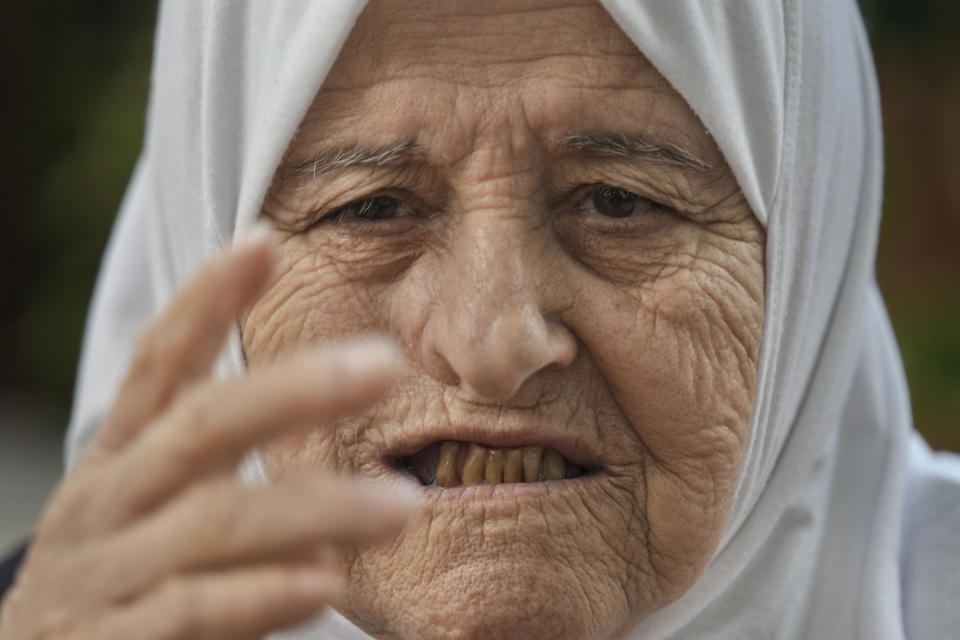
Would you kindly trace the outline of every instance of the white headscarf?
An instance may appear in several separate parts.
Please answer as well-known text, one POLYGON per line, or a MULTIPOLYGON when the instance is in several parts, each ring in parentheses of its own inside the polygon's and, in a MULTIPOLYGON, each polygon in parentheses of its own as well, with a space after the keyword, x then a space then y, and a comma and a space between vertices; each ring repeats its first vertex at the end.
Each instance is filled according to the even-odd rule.
MULTIPOLYGON (((960 466, 953 458, 933 456, 913 431, 901 362, 872 273, 881 199, 882 149, 876 80, 861 19, 854 0, 740 0, 736 2, 601 0, 620 26, 693 108, 717 142, 754 212, 767 229, 765 323, 751 436, 731 520, 711 565, 687 594, 643 623, 631 638, 941 640, 960 628, 960 466)), ((161 6, 145 147, 106 255, 89 322, 66 455, 71 463, 97 427, 127 365, 136 332, 155 314, 194 268, 255 219, 277 165, 366 1, 362 0, 261 2, 224 0, 170 0, 161 6)), ((335 613, 293 637, 367 637, 335 613)), ((235 335, 219 365, 222 373, 242 371, 242 355, 235 335)), ((244 470, 249 480, 266 479, 255 455, 244 470)))

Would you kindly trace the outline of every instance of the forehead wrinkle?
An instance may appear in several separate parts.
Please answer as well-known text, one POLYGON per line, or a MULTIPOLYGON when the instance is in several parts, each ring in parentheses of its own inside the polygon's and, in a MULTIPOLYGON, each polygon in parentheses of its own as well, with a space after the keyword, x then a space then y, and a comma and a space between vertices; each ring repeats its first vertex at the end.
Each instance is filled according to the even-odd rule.
MULTIPOLYGON (((572 33, 578 40, 604 47, 635 48, 626 36, 614 39, 607 37, 606 29, 612 25, 618 29, 614 20, 598 2, 591 0, 585 2, 549 3, 511 2, 478 3, 470 1, 438 0, 416 2, 385 2, 373 0, 366 6, 348 43, 353 52, 366 51, 403 45, 420 51, 426 43, 445 48, 458 40, 475 52, 492 53, 489 44, 490 37, 506 37, 515 39, 513 50, 520 50, 543 43, 555 44, 572 33), (550 21, 549 31, 530 30, 531 23, 542 23, 550 21)), ((499 48, 498 53, 510 53, 499 48)))
MULTIPOLYGON (((473 84, 492 87, 491 74, 501 75, 500 81, 511 80, 522 82, 530 66, 562 59, 576 58, 581 64, 588 64, 586 58, 599 58, 604 65, 611 65, 611 58, 621 59, 633 69, 638 61, 638 49, 596 0, 564 2, 509 2, 477 3, 464 0, 430 0, 415 2, 371 0, 361 14, 328 77, 370 76, 383 78, 400 77, 425 70, 436 73, 436 60, 455 59, 458 66, 447 79, 460 83, 471 83, 465 72, 478 74, 473 84), (571 42, 590 43, 573 55, 566 45, 571 42)), ((594 77, 598 70, 594 69, 583 77, 594 77)))

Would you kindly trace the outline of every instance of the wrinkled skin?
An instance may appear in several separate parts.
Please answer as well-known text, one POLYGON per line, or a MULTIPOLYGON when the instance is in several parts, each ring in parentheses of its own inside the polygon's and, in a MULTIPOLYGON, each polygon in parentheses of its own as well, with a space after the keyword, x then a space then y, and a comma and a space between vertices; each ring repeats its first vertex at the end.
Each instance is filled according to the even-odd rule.
POLYGON ((704 570, 724 530, 747 441, 762 324, 764 234, 717 147, 691 110, 599 6, 591 2, 530 2, 520 11, 514 4, 382 2, 367 7, 322 87, 278 171, 263 211, 283 233, 278 271, 267 292, 242 321, 244 344, 252 369, 306 345, 355 333, 383 332, 404 345, 414 373, 382 402, 336 425, 278 439, 264 450, 274 477, 310 468, 335 469, 403 483, 382 458, 426 428, 471 441, 527 444, 539 430, 570 435, 598 471, 545 492, 485 494, 422 489, 426 511, 391 542, 357 549, 343 560, 349 583, 340 611, 379 638, 614 638, 683 594, 704 570), (638 134, 703 161, 705 169, 661 159, 601 157, 557 145, 565 136, 586 131, 638 134), (354 167, 306 177, 287 169, 333 147, 384 146, 416 138, 419 156, 395 165, 354 167), (640 195, 630 216, 609 217, 590 195, 599 183, 640 195), (394 197, 384 219, 365 219, 343 206, 368 196, 394 197))

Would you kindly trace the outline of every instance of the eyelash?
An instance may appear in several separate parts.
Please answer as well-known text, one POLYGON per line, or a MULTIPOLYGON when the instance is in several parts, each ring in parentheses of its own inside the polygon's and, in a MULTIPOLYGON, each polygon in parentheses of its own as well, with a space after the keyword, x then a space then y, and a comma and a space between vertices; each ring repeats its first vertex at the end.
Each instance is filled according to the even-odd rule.
POLYGON ((673 209, 663 204, 624 188, 604 183, 595 183, 581 188, 575 191, 577 199, 573 209, 581 212, 596 213, 615 225, 613 221, 632 218, 639 214, 672 213, 673 209), (598 210, 596 198, 605 196, 633 203, 632 211, 624 215, 612 215, 598 210))
POLYGON ((357 199, 335 209, 325 216, 322 220, 331 220, 339 224, 358 220, 367 223, 374 223, 399 218, 413 212, 412 208, 400 198, 387 194, 376 194, 357 199), (410 211, 401 214, 381 217, 368 215, 379 205, 388 201, 398 209, 410 211))
MULTIPOLYGON (((621 220, 634 217, 639 213, 673 213, 672 208, 623 188, 603 183, 596 183, 589 185, 585 185, 572 192, 576 199, 572 210, 580 212, 595 213, 611 221, 621 220), (621 216, 604 213, 598 210, 596 200, 598 196, 610 199, 633 202, 633 209, 625 215, 621 216)), ((356 223, 375 225, 411 215, 418 215, 418 210, 406 203, 404 197, 387 193, 382 193, 362 197, 334 209, 321 218, 318 222, 333 222, 337 224, 356 223), (382 217, 370 216, 377 206, 388 202, 402 213, 382 217)))

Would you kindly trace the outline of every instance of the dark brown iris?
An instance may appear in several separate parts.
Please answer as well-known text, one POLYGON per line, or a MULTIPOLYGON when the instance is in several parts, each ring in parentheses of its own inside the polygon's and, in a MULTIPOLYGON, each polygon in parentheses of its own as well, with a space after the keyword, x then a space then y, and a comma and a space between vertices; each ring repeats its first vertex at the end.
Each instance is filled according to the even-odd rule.
POLYGON ((400 204, 397 199, 389 196, 374 196, 355 201, 343 207, 339 213, 339 220, 345 220, 352 217, 364 220, 383 220, 392 218, 397 215, 400 204))
POLYGON ((593 208, 599 213, 606 216, 617 218, 623 218, 635 213, 639 196, 623 189, 609 186, 597 186, 592 193, 592 200, 593 208))

